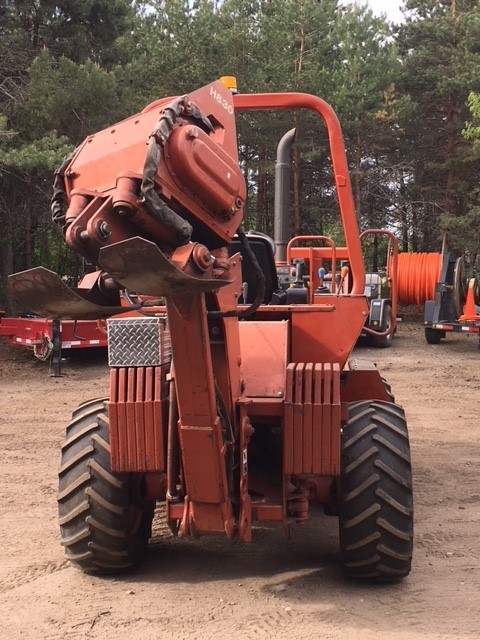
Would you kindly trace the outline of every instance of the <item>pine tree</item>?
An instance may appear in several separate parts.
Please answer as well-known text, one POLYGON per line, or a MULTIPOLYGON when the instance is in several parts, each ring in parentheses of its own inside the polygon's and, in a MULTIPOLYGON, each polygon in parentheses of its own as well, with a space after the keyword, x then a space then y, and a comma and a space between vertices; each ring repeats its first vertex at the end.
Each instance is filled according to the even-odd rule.
MULTIPOLYGON (((405 155, 412 163, 413 171, 406 189, 418 220, 411 231, 416 238, 418 250, 439 250, 442 231, 452 227, 452 222, 464 216, 477 196, 475 185, 478 181, 479 164, 470 151, 471 144, 463 138, 461 133, 467 116, 467 97, 471 90, 480 90, 480 7, 477 0, 407 0, 405 8, 414 13, 400 29, 398 40, 403 62, 402 90, 412 99, 413 111, 410 120, 402 123, 408 134, 405 155)), ((463 249, 456 246, 456 239, 451 237, 452 248, 463 249)))

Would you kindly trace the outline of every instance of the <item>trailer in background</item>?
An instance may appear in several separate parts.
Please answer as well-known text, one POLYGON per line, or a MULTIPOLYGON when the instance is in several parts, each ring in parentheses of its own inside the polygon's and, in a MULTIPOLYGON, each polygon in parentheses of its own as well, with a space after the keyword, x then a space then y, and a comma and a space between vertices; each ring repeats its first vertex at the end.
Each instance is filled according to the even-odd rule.
POLYGON ((0 335, 5 338, 7 344, 23 346, 31 350, 36 357, 41 360, 46 360, 52 357, 53 375, 60 375, 61 350, 102 347, 107 347, 107 340, 106 323, 102 320, 61 320, 49 319, 37 316, 5 317, 4 312, 0 311, 0 335))
POLYGON ((451 253, 444 253, 443 256, 440 277, 435 286, 434 300, 425 300, 424 314, 425 338, 429 344, 438 344, 445 337, 448 332, 473 333, 480 336, 480 281, 479 277, 466 278, 463 258, 451 253))

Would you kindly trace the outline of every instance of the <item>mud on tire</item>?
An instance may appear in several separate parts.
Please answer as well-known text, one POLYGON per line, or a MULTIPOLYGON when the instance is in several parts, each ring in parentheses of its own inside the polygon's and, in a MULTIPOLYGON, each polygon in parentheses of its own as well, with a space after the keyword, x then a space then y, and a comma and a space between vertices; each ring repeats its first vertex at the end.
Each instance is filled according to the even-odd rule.
POLYGON ((339 527, 340 531, 340 550, 343 569, 348 576, 371 581, 394 581, 406 576, 410 572, 413 546, 413 508, 410 452, 407 428, 403 409, 396 404, 380 401, 364 401, 350 405, 348 421, 342 432, 339 527))
POLYGON ((112 472, 110 466, 109 426, 106 400, 96 399, 84 403, 74 411, 62 448, 61 464, 59 472, 59 489, 58 500, 61 543, 64 547, 66 558, 87 573, 116 573, 130 569, 139 563, 146 553, 153 518, 154 504, 142 502, 139 484, 141 477, 131 474, 120 474, 112 472))

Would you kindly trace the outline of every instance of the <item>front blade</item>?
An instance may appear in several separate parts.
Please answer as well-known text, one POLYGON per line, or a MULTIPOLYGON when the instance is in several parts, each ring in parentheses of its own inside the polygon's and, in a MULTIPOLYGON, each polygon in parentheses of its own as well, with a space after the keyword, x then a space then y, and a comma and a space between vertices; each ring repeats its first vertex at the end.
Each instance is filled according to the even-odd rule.
POLYGON ((108 246, 102 247, 99 256, 100 266, 113 278, 127 289, 140 295, 165 296, 187 296, 214 290, 229 283, 227 280, 198 278, 182 271, 164 255, 156 244, 139 237, 135 237, 108 246))
POLYGON ((127 311, 127 308, 116 305, 99 304, 88 299, 87 294, 67 286, 56 273, 43 267, 38 267, 10 275, 8 279, 10 292, 17 305, 40 316, 48 318, 91 319, 106 317, 127 311))

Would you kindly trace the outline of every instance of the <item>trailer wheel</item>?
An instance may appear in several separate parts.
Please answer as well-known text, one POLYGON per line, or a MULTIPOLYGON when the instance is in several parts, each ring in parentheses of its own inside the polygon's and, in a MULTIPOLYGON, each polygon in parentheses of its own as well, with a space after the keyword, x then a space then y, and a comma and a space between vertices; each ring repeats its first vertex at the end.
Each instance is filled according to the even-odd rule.
POLYGON ((143 501, 141 497, 141 476, 133 474, 119 474, 111 471, 110 462, 109 427, 107 402, 102 399, 95 399, 82 404, 73 414, 72 420, 67 429, 66 438, 62 447, 58 500, 61 541, 67 559, 86 573, 111 574, 131 569, 139 563, 146 553, 153 517, 154 503, 143 501))
POLYGON ((425 327, 425 338, 428 344, 439 344, 441 340, 444 336, 444 332, 439 329, 434 329, 430 327, 425 327))
MULTIPOLYGON (((380 348, 387 348, 392 346, 394 336, 393 332, 386 336, 379 336, 371 335, 371 342, 373 347, 380 348)), ((384 313, 385 314, 382 332, 388 330, 392 325, 392 310, 391 306, 386 304, 384 313)))
POLYGON ((413 509, 411 467, 408 434, 403 408, 395 404, 382 401, 364 401, 350 405, 348 421, 342 432, 339 527, 340 531, 340 550, 343 569, 349 577, 379 582, 394 581, 404 577, 410 572, 413 542, 413 509))

